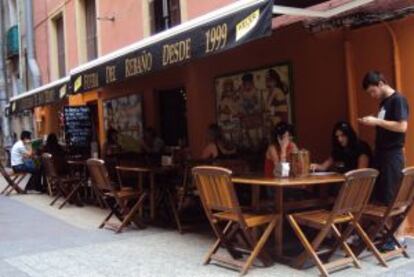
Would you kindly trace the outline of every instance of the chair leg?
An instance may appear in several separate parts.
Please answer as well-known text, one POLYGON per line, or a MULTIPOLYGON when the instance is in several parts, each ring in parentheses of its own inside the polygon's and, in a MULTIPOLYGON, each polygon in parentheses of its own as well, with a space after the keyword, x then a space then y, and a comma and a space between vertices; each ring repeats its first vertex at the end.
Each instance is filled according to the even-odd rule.
MULTIPOLYGON (((210 263, 212 255, 217 251, 221 243, 221 241, 220 237, 219 237, 209 250, 207 253, 203 263, 203 265, 210 263)), ((230 220, 225 227, 223 231, 223 235, 226 235, 230 228, 233 224, 232 220, 231 222, 230 220)))
POLYGON ((1 192, 0 194, 5 194, 8 189, 10 186, 11 185, 7 185, 1 192))
POLYGON ((59 209, 62 209, 66 204, 73 196, 76 192, 77 193, 80 188, 82 184, 80 183, 78 183, 68 195, 63 202, 59 207, 59 209))
POLYGON ((101 224, 100 224, 98 228, 100 229, 104 227, 109 219, 113 216, 114 212, 114 211, 111 210, 111 211, 101 224))
MULTIPOLYGON (((301 242, 309 256, 312 257, 316 264, 322 275, 326 277, 330 275, 329 274, 323 265, 322 261, 320 259, 311 244, 306 237, 296 221, 292 215, 288 215, 287 217, 289 222, 291 225, 297 236, 301 242)), ((325 230, 322 230, 318 235, 314 241, 318 240, 322 241, 325 237, 328 232, 329 229, 325 230), (321 233, 324 232, 325 234, 321 233)))
POLYGON ((356 267, 360 269, 361 267, 361 266, 358 260, 346 242, 347 237, 342 236, 338 229, 337 228, 333 223, 331 226, 333 233, 343 248, 343 249, 352 259, 355 266, 356 267))
POLYGON ((120 233, 123 228, 128 224, 129 224, 132 218, 138 211, 147 195, 146 193, 141 194, 141 195, 136 203, 126 216, 116 231, 116 233, 120 233))
POLYGON ((56 196, 49 205, 52 206, 53 206, 58 199, 61 198, 61 194, 58 192, 56 196))
POLYGON ((257 256, 261 251, 272 231, 275 227, 277 222, 279 221, 277 216, 269 223, 269 225, 268 226, 260 238, 246 262, 241 272, 241 275, 245 275, 250 267, 257 256))
POLYGON ((181 222, 176 206, 174 199, 170 191, 168 189, 166 193, 167 193, 168 200, 170 203, 170 204, 172 211, 177 227, 179 233, 182 234, 183 234, 183 230, 181 222))
POLYGON ((359 236, 360 236, 368 248, 369 249, 373 252, 374 256, 376 257, 380 264, 384 266, 384 267, 388 267, 387 263, 386 262, 383 258, 381 254, 375 245, 368 236, 358 222, 353 222, 354 227, 359 236))

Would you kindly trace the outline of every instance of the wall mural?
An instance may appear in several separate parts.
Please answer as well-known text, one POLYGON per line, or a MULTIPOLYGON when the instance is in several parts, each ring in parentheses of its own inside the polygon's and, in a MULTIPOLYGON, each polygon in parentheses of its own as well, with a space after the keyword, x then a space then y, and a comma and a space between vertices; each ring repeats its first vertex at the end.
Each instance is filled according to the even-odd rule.
POLYGON ((269 141, 271 128, 281 121, 292 122, 292 96, 291 67, 288 63, 250 71, 224 76, 217 78, 215 83, 216 89, 216 107, 217 121, 227 139, 231 141, 237 146, 242 149, 248 149, 252 150, 257 149, 265 144, 269 141))
POLYGON ((104 121, 105 131, 111 128, 118 131, 118 139, 121 146, 125 151, 130 151, 139 152, 139 142, 142 136, 143 128, 142 96, 135 94, 112 99, 104 101, 104 121))

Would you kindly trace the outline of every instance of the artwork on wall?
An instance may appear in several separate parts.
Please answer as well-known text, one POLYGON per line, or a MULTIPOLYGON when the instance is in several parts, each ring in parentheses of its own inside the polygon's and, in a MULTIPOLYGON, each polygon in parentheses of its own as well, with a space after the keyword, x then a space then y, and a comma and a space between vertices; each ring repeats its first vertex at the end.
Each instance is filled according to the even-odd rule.
POLYGON ((240 148, 253 150, 258 148, 269 141, 272 128, 280 121, 284 121, 292 123, 292 96, 291 67, 289 63, 285 63, 256 70, 252 70, 217 78, 215 83, 216 89, 216 109, 217 121, 227 139, 240 148))
POLYGON ((143 129, 143 121, 142 98, 140 95, 134 94, 129 95, 104 101, 104 126, 106 131, 112 128, 118 131, 118 139, 121 146, 125 151, 132 151, 136 152, 139 151, 139 142, 142 137, 143 129))

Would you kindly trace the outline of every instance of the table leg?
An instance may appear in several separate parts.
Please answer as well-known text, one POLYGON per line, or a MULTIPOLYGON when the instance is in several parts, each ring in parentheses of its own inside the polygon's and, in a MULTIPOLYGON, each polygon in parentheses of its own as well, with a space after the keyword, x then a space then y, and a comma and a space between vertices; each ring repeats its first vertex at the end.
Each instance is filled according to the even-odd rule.
POLYGON ((279 258, 283 256, 283 222, 284 218, 283 213, 284 212, 283 205, 284 201, 283 192, 283 188, 279 187, 275 187, 275 203, 276 211, 280 216, 280 220, 279 224, 275 227, 275 244, 276 254, 279 258))
POLYGON ((150 176, 150 219, 153 220, 155 219, 155 186, 154 175, 151 171, 150 176))

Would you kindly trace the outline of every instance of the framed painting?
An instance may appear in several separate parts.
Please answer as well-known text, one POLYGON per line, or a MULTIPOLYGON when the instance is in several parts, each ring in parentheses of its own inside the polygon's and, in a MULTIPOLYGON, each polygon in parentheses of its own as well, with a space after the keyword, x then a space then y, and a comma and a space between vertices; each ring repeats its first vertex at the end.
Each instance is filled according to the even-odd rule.
POLYGON ((293 119, 292 112, 293 108, 292 97, 292 71, 290 63, 285 63, 259 69, 251 70, 230 75, 218 77, 215 81, 216 93, 216 109, 217 123, 221 128, 226 139, 230 141, 239 148, 252 150, 257 149, 268 143, 271 136, 271 131, 276 124, 282 121, 293 123, 293 119))
POLYGON ((103 105, 104 109, 104 122, 105 132, 110 129, 115 129, 118 133, 118 139, 121 146, 124 150, 129 151, 137 152, 140 150, 139 143, 142 137, 143 131, 143 119, 142 96, 135 94, 124 96, 104 101, 103 105))

